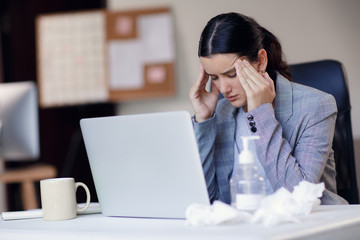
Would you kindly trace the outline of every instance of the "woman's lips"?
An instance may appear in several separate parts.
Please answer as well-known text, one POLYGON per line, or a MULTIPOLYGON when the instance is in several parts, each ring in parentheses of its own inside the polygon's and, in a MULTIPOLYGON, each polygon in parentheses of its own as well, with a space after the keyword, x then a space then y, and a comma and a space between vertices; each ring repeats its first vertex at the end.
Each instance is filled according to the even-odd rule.
POLYGON ((232 102, 232 101, 236 100, 237 96, 238 95, 232 95, 234 96, 229 96, 225 97, 229 100, 228 101, 232 102))

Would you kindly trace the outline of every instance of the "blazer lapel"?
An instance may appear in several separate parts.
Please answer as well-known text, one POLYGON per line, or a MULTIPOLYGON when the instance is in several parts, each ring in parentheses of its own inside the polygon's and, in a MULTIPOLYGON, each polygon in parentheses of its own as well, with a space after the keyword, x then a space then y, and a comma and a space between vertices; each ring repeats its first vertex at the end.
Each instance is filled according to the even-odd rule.
POLYGON ((221 112, 218 113, 219 123, 219 129, 221 129, 221 136, 218 140, 221 145, 217 150, 219 150, 214 154, 219 154, 218 158, 220 161, 215 163, 222 167, 222 171, 230 174, 225 176, 224 183, 228 182, 231 177, 234 165, 234 154, 235 120, 236 108, 231 105, 231 103, 224 99, 224 105, 222 109, 221 107, 221 112))
POLYGON ((277 77, 276 84, 276 88, 275 109, 275 116, 277 120, 281 123, 285 123, 289 120, 293 113, 293 93, 291 83, 285 78, 282 75, 278 74, 277 77))

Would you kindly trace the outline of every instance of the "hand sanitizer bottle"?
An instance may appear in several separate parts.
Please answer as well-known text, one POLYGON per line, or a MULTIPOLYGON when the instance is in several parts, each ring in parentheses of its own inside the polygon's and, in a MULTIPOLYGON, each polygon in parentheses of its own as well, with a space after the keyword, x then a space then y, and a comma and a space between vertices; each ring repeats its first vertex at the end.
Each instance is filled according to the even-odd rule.
POLYGON ((259 206, 261 201, 265 194, 265 182, 263 178, 258 175, 257 169, 254 163, 254 158, 253 154, 249 151, 248 146, 248 140, 252 140, 259 139, 259 136, 249 136, 247 137, 242 137, 243 145, 243 151, 239 154, 239 158, 234 170, 233 175, 230 181, 231 193, 231 205, 235 207, 240 210, 251 211, 255 211, 259 206))

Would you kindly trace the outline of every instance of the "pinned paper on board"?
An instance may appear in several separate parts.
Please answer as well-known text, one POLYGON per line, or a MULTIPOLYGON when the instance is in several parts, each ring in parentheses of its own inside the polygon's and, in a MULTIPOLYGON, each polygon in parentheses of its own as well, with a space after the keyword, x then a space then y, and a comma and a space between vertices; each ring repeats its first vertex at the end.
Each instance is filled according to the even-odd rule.
POLYGON ((174 72, 175 48, 174 44, 172 15, 169 8, 156 8, 125 11, 85 11, 66 13, 44 14, 39 16, 36 21, 37 39, 37 51, 39 99, 41 107, 49 107, 100 102, 112 102, 153 97, 170 96, 174 94, 174 72))
POLYGON ((115 32, 120 36, 125 36, 123 37, 130 36, 134 32, 133 28, 134 24, 135 24, 133 19, 129 16, 121 16, 117 17, 115 25, 115 32))
POLYGON ((166 77, 167 77, 166 73, 167 71, 165 67, 161 66, 155 66, 147 68, 145 80, 146 79, 149 83, 154 84, 160 84, 166 81, 166 77))
POLYGON ((118 90, 140 89, 144 86, 144 82, 142 62, 141 54, 141 45, 139 41, 123 41, 121 42, 111 41, 108 45, 109 69, 109 81, 111 89, 118 90))
POLYGON ((123 21, 123 24, 133 28, 132 30, 128 29, 129 32, 135 32, 131 38, 127 36, 121 36, 113 32, 114 28, 108 28, 107 35, 109 58, 109 64, 110 99, 126 99, 141 98, 144 94, 149 97, 155 96, 158 94, 163 96, 174 94, 173 73, 173 63, 175 59, 172 16, 169 9, 153 9, 145 11, 141 11, 113 12, 108 15, 107 20, 109 26, 116 26, 116 22, 123 21), (132 25, 125 22, 129 21, 122 18, 126 15, 127 19, 133 19, 132 25))

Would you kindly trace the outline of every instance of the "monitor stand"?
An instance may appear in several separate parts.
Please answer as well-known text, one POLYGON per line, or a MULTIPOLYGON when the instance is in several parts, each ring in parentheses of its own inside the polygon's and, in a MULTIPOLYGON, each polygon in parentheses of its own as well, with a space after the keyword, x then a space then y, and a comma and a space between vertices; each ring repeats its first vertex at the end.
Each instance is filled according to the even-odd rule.
MULTIPOLYGON (((7 211, 7 199, 6 188, 6 184, 0 182, 0 213, 3 212, 7 211)), ((0 174, 4 172, 5 170, 5 163, 4 159, 0 157, 0 174)))

